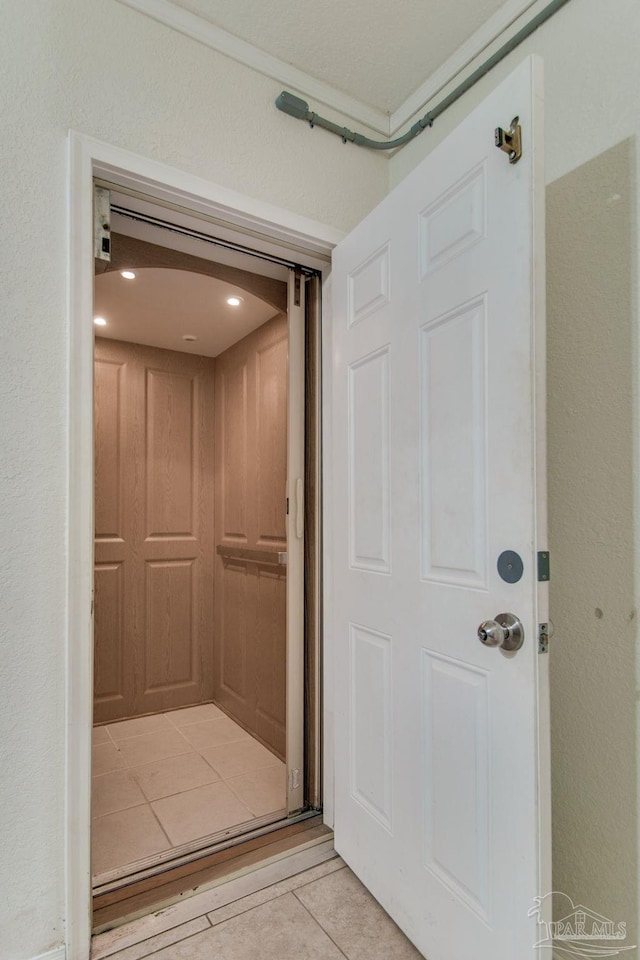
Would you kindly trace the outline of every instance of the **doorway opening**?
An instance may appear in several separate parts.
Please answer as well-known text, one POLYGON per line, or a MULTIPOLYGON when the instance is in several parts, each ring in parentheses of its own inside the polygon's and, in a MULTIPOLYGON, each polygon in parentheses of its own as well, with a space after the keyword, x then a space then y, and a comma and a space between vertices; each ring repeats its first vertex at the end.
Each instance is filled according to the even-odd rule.
POLYGON ((92 775, 92 876, 95 904, 103 905, 140 883, 166 885, 167 873, 285 829, 307 818, 316 826, 320 806, 318 613, 319 609, 318 272, 220 240, 209 226, 186 212, 168 214, 151 198, 109 184, 109 259, 95 259, 94 300, 94 509, 95 533, 93 762, 92 775))
MULTIPOLYGON (((333 759, 331 727, 332 710, 330 685, 321 704, 320 627, 330 602, 326 594, 321 601, 320 420, 320 369, 319 276, 327 277, 333 249, 342 236, 326 225, 260 201, 204 179, 71 130, 69 137, 69 517, 67 537, 67 694, 65 762, 65 860, 66 948, 70 956, 89 956, 92 925, 91 816, 91 751, 93 708, 93 593, 95 534, 93 510, 94 478, 93 438, 94 302, 94 182, 99 179, 132 199, 141 198, 171 212, 172 223, 192 222, 219 240, 246 247, 293 267, 297 262, 319 277, 304 280, 306 299, 306 339, 294 347, 306 357, 306 403, 300 400, 297 407, 305 409, 306 432, 297 442, 305 452, 306 496, 304 505, 306 573, 305 577, 304 646, 297 654, 305 724, 303 746, 287 743, 287 753, 303 755, 305 800, 311 809, 322 807, 321 820, 333 824, 333 759), (320 728, 326 731, 320 751, 320 728)), ((210 858, 205 850, 187 856, 178 881, 170 894, 171 901, 199 883, 198 865, 230 856, 237 838, 231 838, 210 858), (188 873, 195 881, 184 882, 188 873)), ((261 827, 252 843, 255 849, 268 842, 267 830, 282 837, 287 831, 293 844, 306 824, 284 822, 261 827)), ((146 913, 165 900, 153 890, 135 909, 146 913)), ((324 500, 330 497, 330 473, 326 464, 321 468, 324 500)), ((238 869, 244 872, 256 869, 255 857, 249 853, 238 869)), ((160 880, 160 873, 146 879, 148 889, 160 880)), ((127 892, 123 885, 111 895, 119 898, 127 892)), ((131 877, 131 890, 144 881, 131 877)), ((164 864, 162 877, 169 877, 171 870, 164 864)), ((122 910, 110 925, 121 922, 122 910)), ((290 298, 295 284, 287 287, 290 298)), ((329 323, 326 310, 322 325, 329 323)), ((322 402, 327 403, 326 385, 322 402)))

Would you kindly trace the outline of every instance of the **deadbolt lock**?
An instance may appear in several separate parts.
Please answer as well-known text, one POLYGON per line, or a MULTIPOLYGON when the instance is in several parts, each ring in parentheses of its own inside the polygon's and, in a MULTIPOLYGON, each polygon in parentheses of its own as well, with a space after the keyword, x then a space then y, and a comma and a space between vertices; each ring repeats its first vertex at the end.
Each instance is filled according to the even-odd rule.
POLYGON ((500 646, 504 650, 510 652, 520 649, 524 642, 524 628, 520 620, 512 614, 502 613, 496 616, 495 620, 484 621, 478 628, 478 638, 485 646, 492 647, 500 646))
POLYGON ((519 122, 519 117, 515 116, 508 131, 498 126, 495 130, 495 145, 508 154, 510 163, 515 165, 522 156, 522 131, 519 122))

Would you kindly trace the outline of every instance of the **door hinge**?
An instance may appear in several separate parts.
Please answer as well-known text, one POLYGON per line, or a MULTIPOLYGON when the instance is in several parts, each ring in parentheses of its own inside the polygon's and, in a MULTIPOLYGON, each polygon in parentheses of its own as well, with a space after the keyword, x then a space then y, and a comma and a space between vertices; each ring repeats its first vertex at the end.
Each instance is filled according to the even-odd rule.
POLYGON ((510 164, 516 164, 522 155, 522 132, 518 115, 512 121, 509 130, 507 131, 500 127, 495 128, 495 145, 508 154, 510 164))
POLYGON ((549 551, 542 551, 537 553, 537 578, 539 582, 548 582, 550 579, 550 555, 549 551))
POLYGON ((301 302, 301 271, 299 267, 296 267, 294 277, 294 306, 300 306, 301 302))
POLYGON ((550 639, 553 635, 554 629, 553 624, 552 621, 541 623, 538 626, 538 653, 543 654, 548 653, 550 639))

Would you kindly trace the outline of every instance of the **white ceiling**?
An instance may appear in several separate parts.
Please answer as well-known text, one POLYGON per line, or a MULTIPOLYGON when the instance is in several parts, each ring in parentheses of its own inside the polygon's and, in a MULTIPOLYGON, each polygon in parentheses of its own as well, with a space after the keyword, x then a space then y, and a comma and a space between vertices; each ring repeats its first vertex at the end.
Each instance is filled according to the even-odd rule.
POLYGON ((372 0, 356 3, 342 0, 249 0, 173 0, 174 5, 189 11, 271 55, 379 110, 392 113, 502 6, 506 0, 401 0, 395 3, 388 0, 372 0))
POLYGON ((116 339, 195 354, 214 357, 276 315, 278 311, 271 305, 242 289, 215 278, 182 270, 159 268, 136 268, 135 280, 126 280, 116 270, 95 277, 95 315, 107 319, 107 326, 95 326, 96 336, 116 339), (240 307, 231 307, 226 302, 226 298, 234 295, 243 298, 240 307), (194 342, 184 342, 183 334, 195 334, 198 339, 194 342))

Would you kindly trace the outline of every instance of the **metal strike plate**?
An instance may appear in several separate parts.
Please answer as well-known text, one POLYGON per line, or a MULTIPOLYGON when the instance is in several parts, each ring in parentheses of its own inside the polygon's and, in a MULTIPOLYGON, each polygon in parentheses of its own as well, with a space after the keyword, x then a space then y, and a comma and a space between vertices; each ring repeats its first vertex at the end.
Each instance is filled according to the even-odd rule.
POLYGON ((539 582, 546 582, 550 580, 550 555, 548 551, 542 551, 537 553, 537 571, 538 575, 537 578, 539 582))
POLYGON ((544 654, 548 653, 550 639, 553 635, 554 629, 553 624, 552 621, 541 623, 538 626, 538 654, 544 654))
POLYGON ((522 155, 522 130, 519 121, 519 117, 515 116, 508 131, 498 126, 495 130, 495 145, 508 154, 510 164, 516 164, 522 155))

